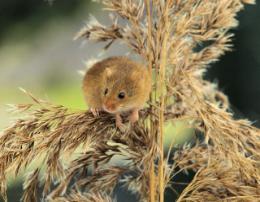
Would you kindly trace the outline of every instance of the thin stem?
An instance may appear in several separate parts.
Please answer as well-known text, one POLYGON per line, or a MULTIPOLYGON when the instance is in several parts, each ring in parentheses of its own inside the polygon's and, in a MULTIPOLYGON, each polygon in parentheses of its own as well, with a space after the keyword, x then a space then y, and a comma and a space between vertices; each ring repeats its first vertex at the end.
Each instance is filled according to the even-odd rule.
POLYGON ((149 61, 149 70, 152 77, 152 66, 153 62, 152 49, 152 24, 151 7, 150 0, 146 0, 145 2, 146 4, 147 14, 148 30, 147 48, 147 50, 149 61))
POLYGON ((150 191, 150 202, 155 202, 156 193, 155 184, 155 178, 154 167, 154 163, 152 160, 151 164, 150 173, 150 185, 149 183, 150 191))
POLYGON ((164 144, 163 146, 164 138, 164 121, 165 97, 165 93, 164 95, 166 85, 165 84, 165 71, 167 63, 167 44, 169 36, 169 32, 168 28, 169 24, 168 20, 168 9, 169 3, 168 0, 165 4, 164 14, 163 18, 164 22, 164 27, 163 32, 164 30, 163 42, 161 50, 161 57, 159 71, 159 82, 160 102, 159 123, 159 135, 160 139, 159 144, 160 148, 160 152, 159 173, 159 184, 160 202, 164 202, 165 179, 164 166, 164 144))
MULTIPOLYGON (((148 31, 147 36, 147 55, 149 63, 149 70, 150 76, 152 79, 152 67, 153 63, 152 46, 152 26, 151 9, 150 0, 147 0, 145 1, 147 12, 148 31)), ((153 159, 152 159, 150 167, 149 179, 150 197, 150 202, 155 202, 156 196, 155 177, 154 167, 154 163, 153 159)), ((150 127, 151 137, 155 134, 154 131, 154 120, 153 116, 150 116, 150 127)), ((150 102, 153 103, 153 101, 156 102, 154 101, 152 95, 150 95, 150 102)), ((154 111, 152 105, 150 105, 151 111, 154 111)))

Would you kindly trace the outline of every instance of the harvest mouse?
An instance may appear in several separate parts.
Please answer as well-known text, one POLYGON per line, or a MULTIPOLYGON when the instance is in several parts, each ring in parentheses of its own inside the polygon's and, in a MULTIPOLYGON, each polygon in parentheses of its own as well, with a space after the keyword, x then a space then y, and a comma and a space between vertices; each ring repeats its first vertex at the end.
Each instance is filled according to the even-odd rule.
POLYGON ((120 114, 124 112, 131 112, 128 118, 131 123, 136 122, 139 118, 139 110, 143 108, 144 104, 148 100, 151 89, 151 77, 147 67, 144 66, 125 57, 110 57, 94 64, 86 73, 83 82, 83 90, 86 101, 92 113, 96 116, 99 111, 105 111, 112 114, 115 114, 116 118, 116 125, 120 130, 124 130, 124 125, 122 122, 122 118, 120 114))

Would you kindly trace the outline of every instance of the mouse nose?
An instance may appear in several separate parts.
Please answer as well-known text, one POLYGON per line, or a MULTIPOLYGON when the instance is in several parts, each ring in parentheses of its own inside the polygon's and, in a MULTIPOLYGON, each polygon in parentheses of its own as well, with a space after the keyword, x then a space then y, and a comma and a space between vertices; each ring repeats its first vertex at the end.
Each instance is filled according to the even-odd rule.
POLYGON ((105 102, 104 105, 104 110, 108 112, 112 112, 116 110, 116 105, 113 103, 109 102, 105 102))

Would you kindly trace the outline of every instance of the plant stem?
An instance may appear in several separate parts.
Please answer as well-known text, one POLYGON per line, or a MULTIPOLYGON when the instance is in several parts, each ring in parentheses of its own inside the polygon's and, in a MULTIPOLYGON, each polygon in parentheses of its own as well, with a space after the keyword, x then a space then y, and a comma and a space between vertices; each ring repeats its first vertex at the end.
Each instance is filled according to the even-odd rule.
POLYGON ((164 138, 164 121, 165 97, 165 93, 164 95, 165 89, 165 71, 167 63, 167 44, 169 36, 168 23, 168 8, 169 2, 166 1, 165 6, 164 17, 163 19, 165 24, 164 25, 164 33, 162 46, 161 51, 161 56, 159 72, 159 82, 160 102, 159 123, 159 135, 160 141, 159 139, 160 152, 159 173, 159 184, 160 202, 164 202, 164 193, 165 185, 164 178, 165 180, 164 167, 164 144, 163 146, 164 138))
MULTIPOLYGON (((148 30, 147 30, 148 32, 147 37, 148 35, 147 44, 147 51, 148 55, 147 55, 149 63, 149 72, 152 79, 153 58, 152 51, 152 22, 151 9, 150 0, 146 0, 145 2, 147 11, 148 30)), ((154 165, 154 161, 152 161, 150 167, 149 179, 150 197, 150 202, 155 202, 156 196, 155 178, 154 165)), ((155 128, 154 119, 152 115, 150 117, 150 129, 151 139, 155 134, 154 130, 155 128)), ((150 102, 155 103, 155 100, 153 100, 153 97, 151 93, 150 98, 150 102)), ((153 106, 151 104, 150 108, 152 112, 153 110, 153 106)))
POLYGON ((155 202, 156 193, 155 188, 155 178, 154 167, 154 163, 152 160, 150 170, 150 185, 149 183, 150 191, 150 202, 155 202))

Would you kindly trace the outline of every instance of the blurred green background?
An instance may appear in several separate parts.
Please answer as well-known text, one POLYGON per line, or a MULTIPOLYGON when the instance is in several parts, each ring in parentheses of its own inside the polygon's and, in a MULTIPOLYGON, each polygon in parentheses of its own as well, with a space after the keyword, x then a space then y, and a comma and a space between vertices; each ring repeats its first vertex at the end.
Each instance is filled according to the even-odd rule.
MULTIPOLYGON (((61 104, 74 109, 84 109, 85 107, 81 90, 81 83, 82 77, 77 71, 84 69, 84 61, 94 58, 102 53, 103 44, 91 44, 93 43, 82 44, 82 41, 72 41, 74 35, 85 25, 90 13, 94 15, 104 23, 108 21, 96 4, 89 0, 58 0, 54 1, 34 0, 8 0, 0 2, 0 113, 0 131, 6 127, 11 122, 13 118, 7 111, 6 104, 15 103, 25 103, 30 101, 17 87, 21 87, 29 91, 39 98, 47 99, 57 104, 61 104)), ((220 61, 211 67, 207 76, 211 80, 216 81, 224 92, 228 94, 234 111, 237 117, 247 117, 259 126, 260 100, 260 5, 254 6, 247 6, 245 10, 240 13, 239 18, 240 24, 239 28, 235 29, 234 46, 234 51, 223 56, 220 61)), ((127 50, 122 47, 113 46, 104 56, 120 55, 127 50)), ((18 201, 18 198, 14 196, 16 192, 13 188, 11 192, 12 197, 10 201, 18 201)), ((181 136, 176 136, 176 141, 180 142, 184 141, 181 136)), ((168 126, 166 130, 170 133, 172 132, 172 127, 168 126)), ((182 134, 177 129, 174 134, 182 134)), ((183 127, 176 127, 180 130, 183 127)))

